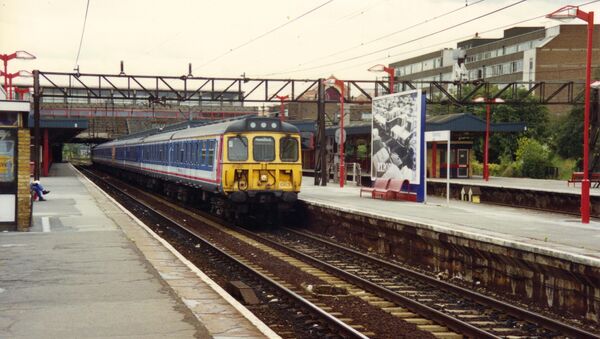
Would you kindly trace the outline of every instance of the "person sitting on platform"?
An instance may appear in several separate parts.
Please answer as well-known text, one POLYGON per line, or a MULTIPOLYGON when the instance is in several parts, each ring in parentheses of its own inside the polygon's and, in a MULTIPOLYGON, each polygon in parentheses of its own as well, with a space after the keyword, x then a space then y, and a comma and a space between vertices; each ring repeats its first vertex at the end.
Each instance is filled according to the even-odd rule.
POLYGON ((37 195, 39 201, 45 201, 44 195, 45 195, 51 192, 49 191, 44 189, 39 180, 35 180, 31 185, 31 190, 33 190, 37 195))

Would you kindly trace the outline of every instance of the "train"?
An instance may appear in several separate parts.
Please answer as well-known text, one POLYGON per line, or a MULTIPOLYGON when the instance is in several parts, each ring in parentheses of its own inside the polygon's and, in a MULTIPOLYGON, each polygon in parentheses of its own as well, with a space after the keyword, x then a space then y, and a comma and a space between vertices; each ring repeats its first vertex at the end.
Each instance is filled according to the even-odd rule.
POLYGON ((159 191, 172 198, 204 206, 217 215, 236 219, 253 215, 264 219, 292 209, 300 191, 302 179, 301 140, 299 131, 294 125, 271 118, 255 116, 247 116, 242 118, 197 125, 187 123, 132 135, 95 146, 92 150, 92 163, 119 175, 129 181, 134 181, 148 189, 159 191))

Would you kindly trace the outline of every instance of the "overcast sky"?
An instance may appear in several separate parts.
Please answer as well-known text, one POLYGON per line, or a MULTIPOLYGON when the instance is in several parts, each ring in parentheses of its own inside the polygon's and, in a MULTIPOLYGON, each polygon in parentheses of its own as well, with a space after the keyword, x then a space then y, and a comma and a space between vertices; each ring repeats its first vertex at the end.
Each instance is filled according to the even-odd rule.
MULTIPOLYGON (((79 60, 80 72, 118 73, 120 59, 125 61, 125 71, 129 74, 150 74, 179 75, 187 73, 187 63, 192 62, 195 76, 221 76, 236 77, 243 73, 250 77, 303 78, 328 77, 331 73, 341 79, 371 79, 377 75, 365 71, 377 62, 385 64, 445 47, 455 47, 456 40, 548 13, 566 4, 580 4, 587 1, 559 1, 529 0, 492 15, 452 29, 445 28, 519 1, 489 0, 469 0, 466 9, 464 0, 243 0, 194 1, 174 0, 165 1, 143 0, 90 0, 88 18, 79 60), (411 42, 406 42, 440 30, 444 32, 411 42), (318 9, 294 21, 297 17, 321 5, 318 9), (434 18, 453 10, 457 11, 442 18, 434 18), (358 57, 372 51, 381 51, 366 57, 358 57), (265 33, 281 25, 283 27, 261 37, 265 33), (398 31, 403 31, 375 41, 371 41, 398 31)), ((40 69, 47 71, 73 71, 80 40, 87 0, 0 0, 0 53, 11 53, 17 50, 25 50, 37 56, 33 61, 12 60, 8 71, 40 69)), ((541 18, 520 25, 531 26, 540 25, 551 26, 557 23, 541 18)), ((600 1, 581 9, 600 13, 600 1)), ((500 37, 501 30, 480 34, 484 37, 500 37)))

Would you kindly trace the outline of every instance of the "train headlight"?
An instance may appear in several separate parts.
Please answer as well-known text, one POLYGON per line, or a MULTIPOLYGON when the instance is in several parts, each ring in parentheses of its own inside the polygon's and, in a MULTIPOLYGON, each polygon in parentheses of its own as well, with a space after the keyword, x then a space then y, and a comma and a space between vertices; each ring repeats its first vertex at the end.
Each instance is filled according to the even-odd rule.
POLYGON ((245 179, 240 179, 238 182, 238 189, 242 190, 246 190, 247 188, 247 183, 245 179))
POLYGON ((261 182, 265 182, 268 181, 268 177, 267 174, 261 174, 260 176, 260 180, 261 182))

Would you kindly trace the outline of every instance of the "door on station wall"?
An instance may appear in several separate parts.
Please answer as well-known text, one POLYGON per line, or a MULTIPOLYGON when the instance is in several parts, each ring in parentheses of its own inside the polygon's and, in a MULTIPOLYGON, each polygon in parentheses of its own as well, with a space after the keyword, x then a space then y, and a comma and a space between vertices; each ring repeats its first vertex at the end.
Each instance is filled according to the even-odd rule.
POLYGON ((467 149, 458 149, 457 152, 457 177, 462 178, 464 178, 468 177, 469 173, 469 150, 467 149))

